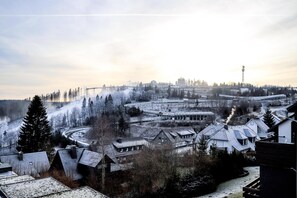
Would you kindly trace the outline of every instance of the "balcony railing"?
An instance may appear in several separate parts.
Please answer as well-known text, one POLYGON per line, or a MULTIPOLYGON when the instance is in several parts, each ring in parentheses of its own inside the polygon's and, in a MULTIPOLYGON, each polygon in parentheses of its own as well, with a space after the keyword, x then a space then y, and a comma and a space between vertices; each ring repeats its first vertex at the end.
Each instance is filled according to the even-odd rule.
POLYGON ((256 142, 256 158, 259 164, 262 165, 266 165, 280 167, 288 167, 286 168, 296 167, 296 145, 294 144, 287 144, 279 143, 275 142, 273 138, 269 138, 261 141, 256 142))
POLYGON ((260 196, 260 178, 259 178, 255 180, 249 184, 245 187, 243 187, 243 192, 244 190, 243 197, 248 198, 259 198, 260 196))

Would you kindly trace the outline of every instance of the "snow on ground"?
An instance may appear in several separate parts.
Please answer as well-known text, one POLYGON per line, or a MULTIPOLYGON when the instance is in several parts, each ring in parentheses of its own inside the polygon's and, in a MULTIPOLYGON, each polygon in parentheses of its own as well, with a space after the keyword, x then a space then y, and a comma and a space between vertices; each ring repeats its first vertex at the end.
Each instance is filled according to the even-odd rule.
POLYGON ((92 141, 86 138, 85 139, 85 135, 91 128, 89 127, 79 127, 75 128, 72 128, 67 130, 62 133, 62 135, 69 139, 73 141, 75 141, 81 146, 87 147, 92 141))
POLYGON ((245 167, 244 169, 248 171, 250 173, 247 176, 230 180, 223 183, 219 185, 216 191, 216 192, 211 193, 203 196, 198 197, 201 198, 223 198, 236 194, 240 193, 243 191, 243 187, 250 183, 259 177, 259 166, 255 166, 257 167, 245 167))
POLYGON ((74 108, 76 108, 81 109, 82 105, 82 100, 84 99, 80 99, 80 100, 73 101, 62 107, 58 109, 49 109, 47 112, 48 116, 48 120, 49 120, 53 117, 55 117, 61 115, 67 114, 68 113, 66 112, 71 113, 74 108))

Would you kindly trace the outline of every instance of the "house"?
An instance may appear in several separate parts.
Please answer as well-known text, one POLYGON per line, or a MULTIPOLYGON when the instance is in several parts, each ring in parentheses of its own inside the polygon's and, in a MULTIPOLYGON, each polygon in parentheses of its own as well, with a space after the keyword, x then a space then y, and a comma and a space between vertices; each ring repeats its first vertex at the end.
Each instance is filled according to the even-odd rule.
POLYGON ((139 137, 135 137, 131 138, 117 139, 117 140, 112 142, 112 146, 114 150, 114 155, 118 162, 118 163, 122 164, 131 162, 134 156, 138 154, 146 147, 148 147, 149 143, 143 138, 139 137))
POLYGON ((247 198, 258 197, 271 198, 278 197, 297 197, 296 190, 296 143, 296 138, 297 106, 297 103, 287 108, 288 112, 294 113, 292 115, 276 125, 269 130, 275 132, 275 136, 256 142, 256 158, 260 166, 260 178, 257 179, 243 188, 244 192, 243 196, 247 198))
POLYGON ((43 152, 26 153, 18 152, 20 153, 14 155, 0 156, 0 161, 3 163, 7 163, 11 165, 12 166, 12 170, 18 174, 19 175, 31 175, 35 177, 41 176, 40 175, 40 173, 46 172, 50 167, 49 161, 47 155, 45 151, 41 151, 43 152))
POLYGON ((268 127, 259 119, 252 119, 244 125, 228 126, 230 125, 219 124, 215 125, 213 124, 203 129, 200 133, 199 132, 195 141, 198 145, 201 138, 206 138, 208 145, 207 151, 209 152, 212 147, 214 147, 220 150, 224 150, 231 154, 233 151, 242 152, 255 151, 255 142, 269 135, 267 132, 268 127))
POLYGON ((219 150, 224 150, 228 152, 228 153, 232 153, 234 150, 240 152, 254 151, 254 143, 257 137, 256 132, 247 127, 243 125, 234 126, 230 126, 221 124, 219 125, 211 125, 206 128, 203 130, 198 134, 195 142, 199 145, 201 138, 207 139, 208 147, 207 151, 210 151, 211 147, 215 147, 219 150))
MULTIPOLYGON (((74 180, 79 180, 86 176, 91 172, 101 168, 101 164, 103 156, 99 153, 87 150, 83 148, 78 148, 75 146, 69 146, 64 149, 62 149, 58 150, 55 156, 51 166, 50 170, 58 170, 63 172, 66 176, 71 178, 74 180)), ((107 172, 111 171, 110 170, 111 163, 115 163, 106 153, 105 157, 106 167, 107 172)))
POLYGON ((103 155, 102 153, 99 153, 91 151, 84 149, 78 161, 77 168, 78 172, 83 175, 86 176, 87 176, 98 171, 101 171, 103 167, 103 158, 105 159, 104 164, 106 172, 111 172, 111 164, 116 162, 107 154, 103 155))
POLYGON ((269 127, 264 123, 262 119, 258 118, 252 118, 254 119, 250 119, 246 124, 246 126, 247 126, 252 129, 252 130, 257 132, 257 136, 261 139, 265 139, 271 136, 272 134, 273 133, 268 133, 269 127))
MULTIPOLYGON (((295 112, 294 114, 288 117, 272 127, 269 131, 270 131, 274 132, 276 137, 278 138, 277 142, 282 143, 296 143, 297 121, 296 123, 297 114, 295 112)), ((288 108, 288 112, 296 111, 294 110, 297 109, 297 105, 293 105, 289 107, 288 108)))
POLYGON ((77 167, 78 161, 84 149, 83 148, 69 147, 64 149, 59 149, 54 157, 53 161, 50 168, 51 171, 54 170, 62 171, 66 176, 71 178, 74 180, 79 180, 83 178, 83 175, 78 172, 77 167))
POLYGON ((173 149, 177 150, 177 151, 183 147, 189 147, 191 150, 193 145, 194 140, 196 137, 196 132, 191 128, 178 128, 176 129, 172 128, 170 129, 161 129, 159 132, 151 142, 155 147, 166 146, 172 147, 173 149))
POLYGON ((7 164, 0 164, 0 198, 31 197, 48 197, 52 198, 59 197, 84 197, 93 198, 97 197, 102 198, 108 197, 99 192, 87 186, 82 187, 75 189, 71 189, 58 181, 51 177, 44 178, 35 180, 35 178, 29 175, 25 175, 19 176, 15 173, 11 174, 12 167, 7 164))

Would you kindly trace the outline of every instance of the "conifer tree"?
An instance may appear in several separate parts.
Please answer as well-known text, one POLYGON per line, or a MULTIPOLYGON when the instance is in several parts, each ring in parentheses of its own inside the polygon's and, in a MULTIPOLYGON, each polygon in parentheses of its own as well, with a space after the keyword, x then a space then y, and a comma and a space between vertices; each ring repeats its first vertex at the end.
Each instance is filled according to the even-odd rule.
POLYGON ((46 151, 50 151, 51 147, 50 146, 51 133, 49 123, 47 119, 47 115, 46 110, 39 96, 34 96, 34 97, 30 105, 29 105, 27 114, 24 118, 23 120, 23 124, 20 131, 18 141, 18 148, 22 150, 22 151, 26 153, 29 152, 46 151))
POLYGON ((267 109, 264 115, 264 120, 263 120, 266 125, 270 128, 275 125, 275 124, 272 113, 271 112, 270 108, 267 108, 267 109))

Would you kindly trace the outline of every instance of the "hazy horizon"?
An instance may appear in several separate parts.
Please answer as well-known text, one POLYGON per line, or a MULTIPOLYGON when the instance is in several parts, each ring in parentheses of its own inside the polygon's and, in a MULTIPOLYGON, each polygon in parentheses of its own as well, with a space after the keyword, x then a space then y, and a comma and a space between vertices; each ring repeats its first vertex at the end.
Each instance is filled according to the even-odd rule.
POLYGON ((262 1, 249 0, 235 1, 224 1, 188 0, 158 1, 154 0, 126 1, 65 0, 53 1, 43 0, 14 1, 4 0, 0 2, 0 70, 1 74, 0 83, 0 99, 21 99, 58 90, 66 90, 70 88, 109 85, 118 85, 127 84, 128 80, 147 82, 153 81, 174 83, 180 76, 186 79, 201 79, 210 83, 217 82, 241 82, 241 66, 246 65, 245 82, 257 85, 270 84, 284 86, 297 86, 297 82, 294 76, 297 72, 297 8, 297 1, 266 0, 262 1))

